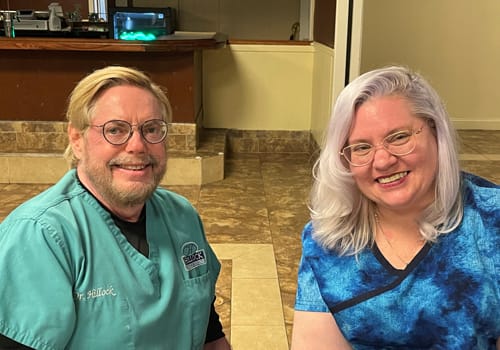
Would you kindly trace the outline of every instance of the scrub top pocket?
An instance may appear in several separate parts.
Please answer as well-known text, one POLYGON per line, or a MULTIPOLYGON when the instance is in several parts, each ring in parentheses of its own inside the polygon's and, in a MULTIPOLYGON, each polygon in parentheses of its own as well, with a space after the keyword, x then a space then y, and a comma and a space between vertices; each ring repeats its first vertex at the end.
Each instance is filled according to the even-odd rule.
POLYGON ((198 349, 202 348, 205 340, 211 305, 215 294, 215 289, 211 280, 210 272, 208 272, 203 275, 190 279, 184 280, 184 284, 186 295, 189 301, 186 307, 186 314, 190 315, 192 324, 192 336, 194 349, 198 349), (201 310, 200 305, 206 306, 201 310))
POLYGON ((107 348, 128 349, 134 349, 133 336, 136 325, 131 314, 131 309, 128 301, 124 298, 110 294, 106 294, 102 291, 97 291, 93 294, 91 290, 81 300, 77 300, 76 303, 78 318, 74 333, 67 347, 72 348, 73 344, 85 344, 87 349, 103 349, 107 348))

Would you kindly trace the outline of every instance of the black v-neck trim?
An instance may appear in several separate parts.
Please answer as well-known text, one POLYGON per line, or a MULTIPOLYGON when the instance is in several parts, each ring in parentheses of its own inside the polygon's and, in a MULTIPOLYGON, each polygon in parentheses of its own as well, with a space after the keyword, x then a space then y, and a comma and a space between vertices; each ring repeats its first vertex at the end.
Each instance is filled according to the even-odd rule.
POLYGON ((379 295, 396 287, 415 269, 428 253, 431 247, 431 245, 427 243, 422 248, 416 256, 404 270, 399 270, 393 267, 385 258, 380 251, 376 244, 372 247, 372 251, 375 257, 388 272, 395 277, 392 281, 388 281, 388 284, 372 290, 369 290, 357 296, 339 303, 329 308, 332 314, 334 314, 348 308, 379 295))
POLYGON ((375 257, 388 272, 395 275, 406 275, 410 273, 420 262, 427 254, 430 248, 430 244, 426 243, 419 251, 412 260, 406 267, 405 269, 398 269, 393 266, 385 257, 380 250, 375 241, 372 247, 372 251, 375 257))

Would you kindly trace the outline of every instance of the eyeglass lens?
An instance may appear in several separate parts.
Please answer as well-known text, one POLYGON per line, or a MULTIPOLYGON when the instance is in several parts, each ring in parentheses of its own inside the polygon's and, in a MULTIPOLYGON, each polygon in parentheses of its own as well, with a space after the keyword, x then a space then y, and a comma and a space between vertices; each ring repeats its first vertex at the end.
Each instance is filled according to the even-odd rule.
MULTIPOLYGON (((129 140, 133 133, 133 125, 125 121, 117 120, 112 120, 102 124, 104 138, 110 143, 116 145, 124 144, 129 140)), ((167 124, 163 120, 157 119, 149 120, 138 126, 138 129, 144 140, 153 144, 163 141, 167 133, 167 124)))
MULTIPOLYGON (((394 155, 399 156, 405 155, 411 153, 415 147, 414 134, 417 132, 405 131, 400 131, 386 137, 381 144, 388 152, 394 155)), ((358 143, 346 147, 342 150, 342 154, 348 162, 355 166, 360 166, 365 165, 372 161, 375 153, 375 146, 367 143, 358 143)))

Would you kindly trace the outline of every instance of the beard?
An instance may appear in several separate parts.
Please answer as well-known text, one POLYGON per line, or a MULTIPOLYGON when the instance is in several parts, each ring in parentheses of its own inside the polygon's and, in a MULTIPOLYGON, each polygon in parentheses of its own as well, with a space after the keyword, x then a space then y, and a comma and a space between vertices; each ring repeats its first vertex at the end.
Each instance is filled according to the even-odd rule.
POLYGON ((123 157, 114 158, 105 165, 89 162, 81 169, 85 174, 99 195, 105 203, 114 207, 131 207, 144 204, 148 198, 150 198, 158 186, 166 171, 166 160, 162 162, 151 156, 137 158, 123 157), (139 163, 148 164, 153 170, 153 177, 148 181, 129 181, 125 183, 114 181, 112 168, 126 163, 139 163))

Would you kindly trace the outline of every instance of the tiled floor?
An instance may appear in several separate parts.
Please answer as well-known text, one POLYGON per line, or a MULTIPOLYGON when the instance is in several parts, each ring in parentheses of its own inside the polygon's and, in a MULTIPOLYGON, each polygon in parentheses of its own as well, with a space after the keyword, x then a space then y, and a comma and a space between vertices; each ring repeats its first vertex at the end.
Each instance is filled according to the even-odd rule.
MULTIPOLYGON (((222 262, 222 272, 217 286, 218 306, 225 329, 235 350, 288 349, 292 326, 297 267, 300 256, 300 233, 308 218, 306 202, 311 182, 311 156, 303 154, 238 154, 227 158, 225 180, 202 186, 179 186, 170 188, 185 196, 195 205, 203 219, 208 238, 222 262)), ((461 131, 462 151, 461 158, 464 169, 481 175, 500 184, 500 131, 461 131)), ((47 187, 43 185, 0 184, 0 221, 4 218, 14 207, 47 187)))
POLYGON ((308 220, 306 201, 311 182, 312 157, 304 154, 289 154, 245 155, 241 154, 227 158, 225 180, 203 186, 200 190, 190 187, 172 188, 187 197, 197 207, 203 220, 208 238, 223 263, 223 271, 220 281, 223 290, 219 292, 219 308, 225 329, 230 336, 234 349, 287 349, 293 316, 297 264, 300 257, 300 234, 303 226, 308 220), (232 277, 224 268, 231 261, 232 277), (232 282, 225 282, 228 277, 232 282))

